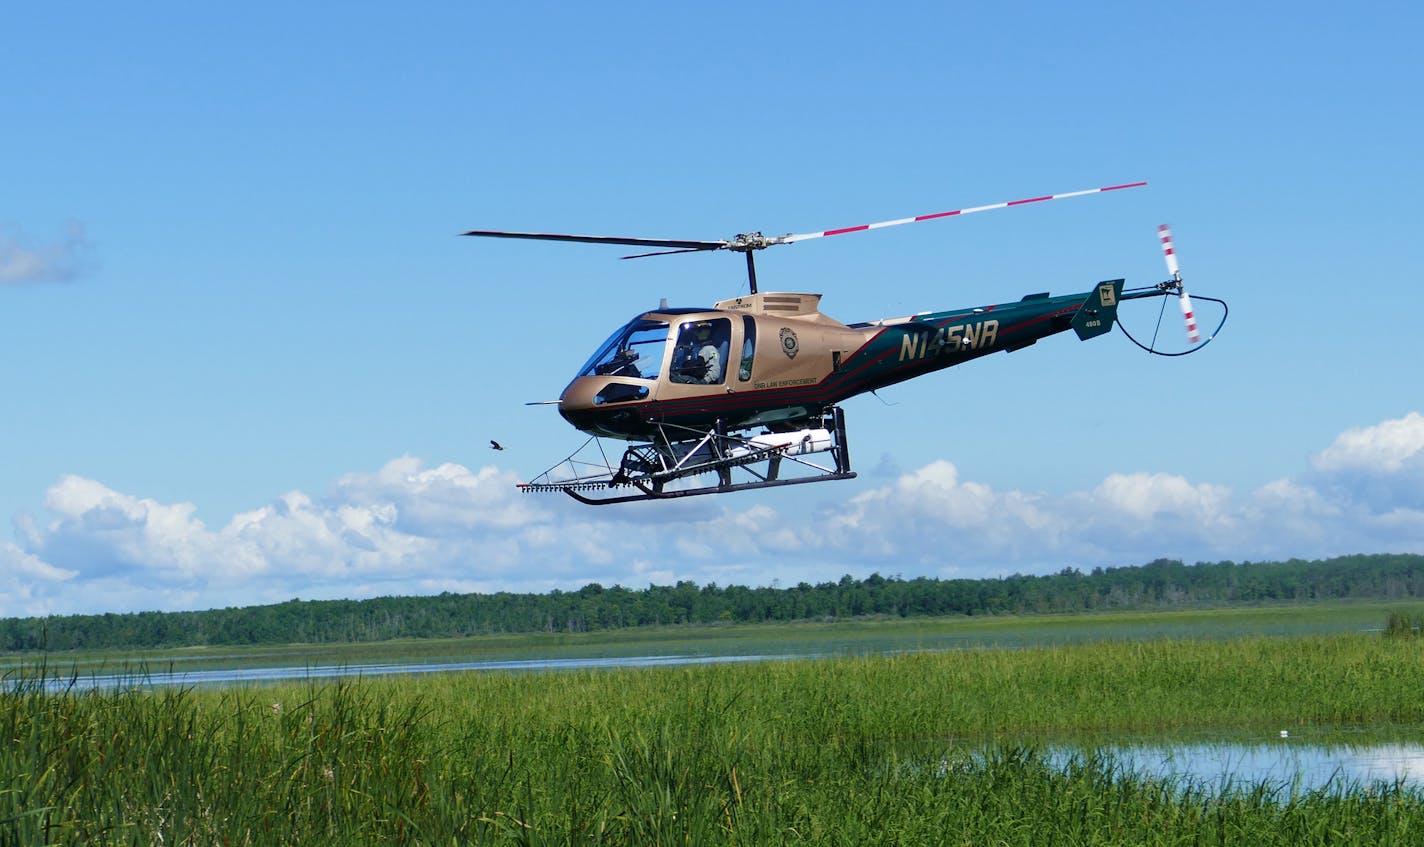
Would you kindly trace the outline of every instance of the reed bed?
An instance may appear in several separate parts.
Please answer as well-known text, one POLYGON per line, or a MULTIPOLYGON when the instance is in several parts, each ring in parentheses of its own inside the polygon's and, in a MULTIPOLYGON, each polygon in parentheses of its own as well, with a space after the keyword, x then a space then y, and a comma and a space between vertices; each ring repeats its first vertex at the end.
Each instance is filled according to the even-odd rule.
POLYGON ((1110 759, 1093 756, 1054 766, 1035 750, 1039 739, 1082 733, 1133 733, 1422 724, 1424 720, 1424 640, 1352 636, 1151 642, 588 672, 453 674, 245 688, 54 692, 17 674, 0 698, 0 844, 272 844, 276 843, 397 844, 1412 844, 1424 843, 1424 797, 1399 783, 1309 793, 1264 783, 1220 791, 1121 772, 1110 759))

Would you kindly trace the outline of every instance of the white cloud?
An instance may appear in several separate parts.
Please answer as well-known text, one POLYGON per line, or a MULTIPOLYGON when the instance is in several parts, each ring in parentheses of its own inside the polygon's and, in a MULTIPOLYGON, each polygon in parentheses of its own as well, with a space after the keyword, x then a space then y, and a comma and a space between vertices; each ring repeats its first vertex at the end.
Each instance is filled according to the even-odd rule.
POLYGON ((1105 508, 1139 521, 1171 516, 1200 523, 1214 523, 1222 519, 1222 513, 1232 493, 1227 488, 1205 484, 1194 485, 1183 477, 1161 473, 1145 473, 1123 474, 1114 473, 1108 476, 1094 491, 1094 498, 1105 508))
POLYGON ((1388 420, 1373 426, 1351 429, 1339 435, 1331 445, 1312 458, 1312 463, 1317 469, 1327 472, 1347 471, 1395 474, 1410 470, 1424 472, 1424 414, 1412 412, 1399 419, 1388 420))
POLYGON ((0 614, 43 614, 49 610, 47 601, 58 585, 72 579, 78 574, 54 566, 8 542, 0 542, 0 614))
MULTIPOLYGON (((52 520, 42 526, 25 514, 16 519, 17 542, 0 562, 22 577, 72 575, 66 594, 47 607, 73 611, 112 608, 107 601, 126 595, 115 586, 131 586, 137 608, 169 608, 168 602, 198 602, 201 607, 286 599, 292 596, 345 596, 352 591, 409 591, 422 584, 545 584, 526 569, 531 551, 560 549, 560 536, 544 525, 547 518, 516 492, 513 475, 490 467, 476 472, 451 464, 424 470, 418 461, 405 456, 372 473, 350 473, 337 481, 330 496, 320 502, 301 492, 289 492, 263 507, 235 515, 223 529, 211 529, 195 517, 196 507, 189 503, 165 504, 115 491, 96 481, 68 474, 49 489, 44 502, 52 520)), ((0 614, 25 614, 41 606, 17 596, 5 598, 0 614)))
POLYGON ((727 497, 593 509, 556 496, 521 495, 510 471, 443 464, 428 468, 412 456, 395 459, 376 471, 346 473, 320 498, 292 491, 213 530, 197 519, 193 503, 163 503, 115 491, 94 480, 65 475, 46 493, 47 522, 16 516, 16 544, 0 544, 0 567, 10 587, 0 594, 0 614, 205 607, 306 598, 468 591, 544 591, 596 582, 634 586, 683 580, 760 585, 834 579, 842 573, 971 576, 1141 563, 1165 556, 1191 561, 1327 556, 1355 552, 1424 552, 1424 468, 1423 415, 1417 414, 1341 434, 1298 478, 1275 480, 1247 492, 1165 473, 1112 473, 1092 488, 1061 495, 1002 489, 964 478, 953 463, 941 460, 895 476, 846 500, 831 498, 812 512, 783 512, 780 500, 727 497))
POLYGON ((0 224, 0 284, 34 282, 69 281, 79 275, 86 265, 91 248, 82 223, 70 222, 59 242, 48 245, 38 245, 14 226, 0 224))
POLYGON ((40 532, 30 523, 25 530, 35 548, 32 552, 59 566, 71 569, 83 576, 94 577, 130 568, 162 574, 165 581, 190 581, 216 551, 215 538, 194 515, 197 507, 187 503, 168 505, 116 492, 95 481, 67 474, 51 487, 45 498, 46 507, 58 518, 40 532))
POLYGON ((517 528, 542 519, 526 499, 510 496, 513 489, 508 475, 491 466, 473 473, 460 465, 448 463, 431 469, 423 469, 419 460, 408 456, 388 463, 376 473, 350 473, 338 480, 331 495, 334 500, 362 505, 379 504, 391 507, 395 519, 403 530, 423 535, 444 536, 480 528, 517 528))
POLYGON ((11 542, 0 542, 0 572, 6 576, 6 582, 11 584, 23 580, 37 580, 53 583, 73 579, 78 573, 50 565, 39 558, 22 550, 11 542))
POLYGON ((1314 474, 1308 477, 1311 484, 1330 493, 1332 499, 1342 502, 1354 503, 1379 514, 1400 507, 1411 510, 1424 510, 1424 414, 1412 412, 1402 417, 1384 421, 1376 425, 1348 430, 1340 435, 1326 448, 1311 458, 1314 474))

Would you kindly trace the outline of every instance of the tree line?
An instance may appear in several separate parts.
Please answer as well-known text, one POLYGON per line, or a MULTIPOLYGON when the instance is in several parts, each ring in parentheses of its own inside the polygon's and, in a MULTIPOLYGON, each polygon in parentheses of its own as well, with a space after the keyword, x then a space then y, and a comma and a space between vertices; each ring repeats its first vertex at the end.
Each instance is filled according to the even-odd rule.
POLYGON ((1316 561, 1185 563, 1164 558, 1139 566, 1063 570, 1051 575, 1019 575, 981 579, 904 578, 873 573, 862 580, 846 574, 837 581, 781 587, 698 585, 691 581, 639 589, 593 583, 575 591, 384 597, 362 600, 292 600, 280 604, 184 612, 151 612, 0 619, 0 652, 298 643, 335 643, 531 632, 577 632, 691 624, 849 619, 868 616, 892 617, 1082 612, 1358 598, 1386 599, 1424 596, 1424 555, 1353 555, 1316 561))

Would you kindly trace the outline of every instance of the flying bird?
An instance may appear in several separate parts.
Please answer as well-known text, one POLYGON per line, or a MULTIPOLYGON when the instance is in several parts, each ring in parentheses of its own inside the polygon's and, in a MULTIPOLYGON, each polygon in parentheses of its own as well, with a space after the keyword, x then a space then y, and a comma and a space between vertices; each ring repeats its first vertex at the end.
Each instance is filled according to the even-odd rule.
POLYGON ((501 451, 505 448, 498 442, 494 440, 490 440, 490 445, 493 450, 501 451))

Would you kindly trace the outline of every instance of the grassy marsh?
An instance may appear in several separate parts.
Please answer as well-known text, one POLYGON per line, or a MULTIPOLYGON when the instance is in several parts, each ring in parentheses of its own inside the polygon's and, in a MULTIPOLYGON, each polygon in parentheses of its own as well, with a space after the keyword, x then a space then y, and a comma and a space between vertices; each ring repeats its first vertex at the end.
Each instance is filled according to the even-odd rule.
POLYGON ((1221 793, 1120 773, 1111 761, 1089 756, 1067 768, 1050 767, 1034 750, 1042 739, 1110 733, 1275 732, 1277 728, 1383 728, 1416 741, 1424 732, 1424 639, 1386 639, 1375 633, 1206 639, 1159 638, 746 664, 522 674, 451 674, 238 688, 48 694, 24 683, 0 698, 0 843, 366 843, 849 844, 882 843, 1125 844, 1412 844, 1424 837, 1424 799, 1403 785, 1368 786, 1342 796, 1262 785, 1221 793))

